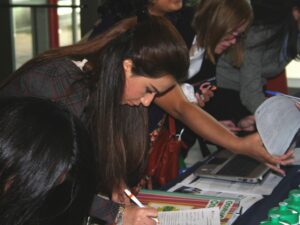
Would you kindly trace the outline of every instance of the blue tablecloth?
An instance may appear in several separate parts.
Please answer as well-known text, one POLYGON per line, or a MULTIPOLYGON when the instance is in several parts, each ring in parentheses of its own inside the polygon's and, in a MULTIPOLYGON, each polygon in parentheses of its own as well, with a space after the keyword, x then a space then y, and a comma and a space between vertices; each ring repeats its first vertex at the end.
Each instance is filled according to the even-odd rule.
POLYGON ((267 214, 270 209, 277 206, 279 202, 287 198, 290 190, 297 188, 300 183, 300 166, 291 166, 286 168, 287 175, 286 175, 273 191, 271 195, 266 196, 261 200, 256 203, 252 206, 241 216, 234 222, 234 225, 259 225, 260 221, 267 219, 267 214))

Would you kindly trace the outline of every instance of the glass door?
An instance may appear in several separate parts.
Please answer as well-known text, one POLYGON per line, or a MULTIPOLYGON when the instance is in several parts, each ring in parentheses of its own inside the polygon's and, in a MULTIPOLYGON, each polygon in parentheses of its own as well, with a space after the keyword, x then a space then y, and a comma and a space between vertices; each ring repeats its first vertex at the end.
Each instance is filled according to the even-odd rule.
POLYGON ((48 49, 71 44, 78 41, 80 38, 80 8, 79 4, 80 0, 13 0, 9 6, 11 9, 13 32, 13 51, 15 66, 14 64, 15 69, 34 56, 48 49))

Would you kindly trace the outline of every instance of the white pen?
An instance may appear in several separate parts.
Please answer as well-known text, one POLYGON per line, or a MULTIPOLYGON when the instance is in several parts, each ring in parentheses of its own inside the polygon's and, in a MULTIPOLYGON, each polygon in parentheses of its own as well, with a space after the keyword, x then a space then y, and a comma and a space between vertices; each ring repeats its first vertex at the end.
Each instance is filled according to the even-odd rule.
POLYGON ((125 189, 124 191, 129 198, 137 205, 142 208, 146 207, 131 193, 128 189, 125 189))
MULTIPOLYGON (((124 191, 127 196, 138 206, 142 208, 146 207, 127 189, 124 190, 124 191)), ((159 224, 159 220, 156 218, 151 218, 158 224, 159 224)))

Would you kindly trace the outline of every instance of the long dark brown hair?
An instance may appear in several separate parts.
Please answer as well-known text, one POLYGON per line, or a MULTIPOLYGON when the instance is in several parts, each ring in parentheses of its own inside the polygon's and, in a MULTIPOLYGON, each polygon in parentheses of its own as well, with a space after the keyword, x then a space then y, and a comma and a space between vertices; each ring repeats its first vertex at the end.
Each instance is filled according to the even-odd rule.
POLYGON ((27 97, 17 98, 12 97, 8 98, 0 98, 0 200, 0 225, 8 225, 41 224, 45 225, 54 224, 77 225, 83 224, 84 219, 88 214, 91 202, 95 192, 96 182, 96 169, 95 156, 89 135, 80 120, 75 117, 64 107, 49 100, 27 97))
POLYGON ((142 21, 137 22, 136 18, 129 18, 121 21, 110 29, 92 40, 74 45, 51 50, 29 61, 11 76, 4 86, 17 76, 21 76, 23 72, 45 61, 67 57, 73 59, 80 59, 87 58, 89 62, 84 67, 84 80, 90 91, 89 101, 84 116, 99 153, 98 157, 100 166, 99 175, 99 191, 105 194, 111 194, 112 189, 118 187, 122 182, 129 183, 129 177, 138 177, 144 170, 148 147, 147 111, 143 106, 135 107, 120 105, 122 99, 125 83, 125 77, 122 64, 125 59, 130 59, 133 63, 132 73, 136 76, 144 76, 154 78, 170 75, 178 81, 184 80, 188 71, 189 61, 188 50, 179 33, 166 18, 150 16, 142 21))
MULTIPOLYGON (((196 10, 192 25, 195 31, 197 36, 197 40, 199 47, 205 48, 207 56, 214 64, 215 62, 215 49, 218 44, 225 35, 231 33, 243 22, 250 24, 252 20, 252 11, 250 3, 246 0, 201 0, 196 10)), ((243 42, 237 42, 236 44, 230 47, 231 56, 235 65, 241 65, 243 58, 243 42)))
POLYGON ((99 60, 99 71, 96 72, 99 76, 97 92, 95 96, 96 100, 91 102, 92 104, 96 103, 90 116, 93 133, 96 140, 101 151, 100 154, 101 163, 104 163, 102 174, 101 190, 108 192, 122 181, 129 183, 128 177, 136 177, 135 172, 144 172, 145 161, 147 157, 148 141, 147 113, 144 107, 119 106, 124 92, 125 77, 120 75, 124 73, 123 72, 122 60, 127 59, 131 59, 133 63, 133 74, 146 76, 154 78, 160 77, 167 74, 171 74, 177 80, 184 80, 189 64, 188 51, 184 42, 176 30, 167 19, 155 17, 150 17, 151 19, 137 24, 135 28, 126 32, 115 39, 103 49, 103 53, 99 60))

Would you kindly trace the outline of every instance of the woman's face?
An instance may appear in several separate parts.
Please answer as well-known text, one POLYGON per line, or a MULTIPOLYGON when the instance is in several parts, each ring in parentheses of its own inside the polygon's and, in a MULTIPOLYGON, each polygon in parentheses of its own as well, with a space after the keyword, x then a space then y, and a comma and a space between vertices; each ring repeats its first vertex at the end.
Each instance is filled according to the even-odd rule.
POLYGON ((141 104, 146 107, 148 107, 156 96, 164 93, 173 87, 177 83, 171 75, 167 75, 159 78, 150 78, 142 76, 134 75, 132 73, 132 60, 124 60, 123 65, 126 78, 126 82, 122 102, 122 104, 127 104, 131 106, 137 106, 141 104))
POLYGON ((228 48, 233 45, 237 43, 238 39, 243 35, 248 25, 248 23, 244 23, 246 22, 240 24, 236 29, 229 33, 228 33, 225 35, 224 36, 218 44, 215 49, 215 53, 217 54, 221 54, 228 48))
POLYGON ((173 12, 177 11, 181 9, 183 4, 182 0, 152 0, 154 1, 150 1, 150 3, 148 7, 149 13, 152 15, 160 16, 164 16, 166 13, 173 12))

